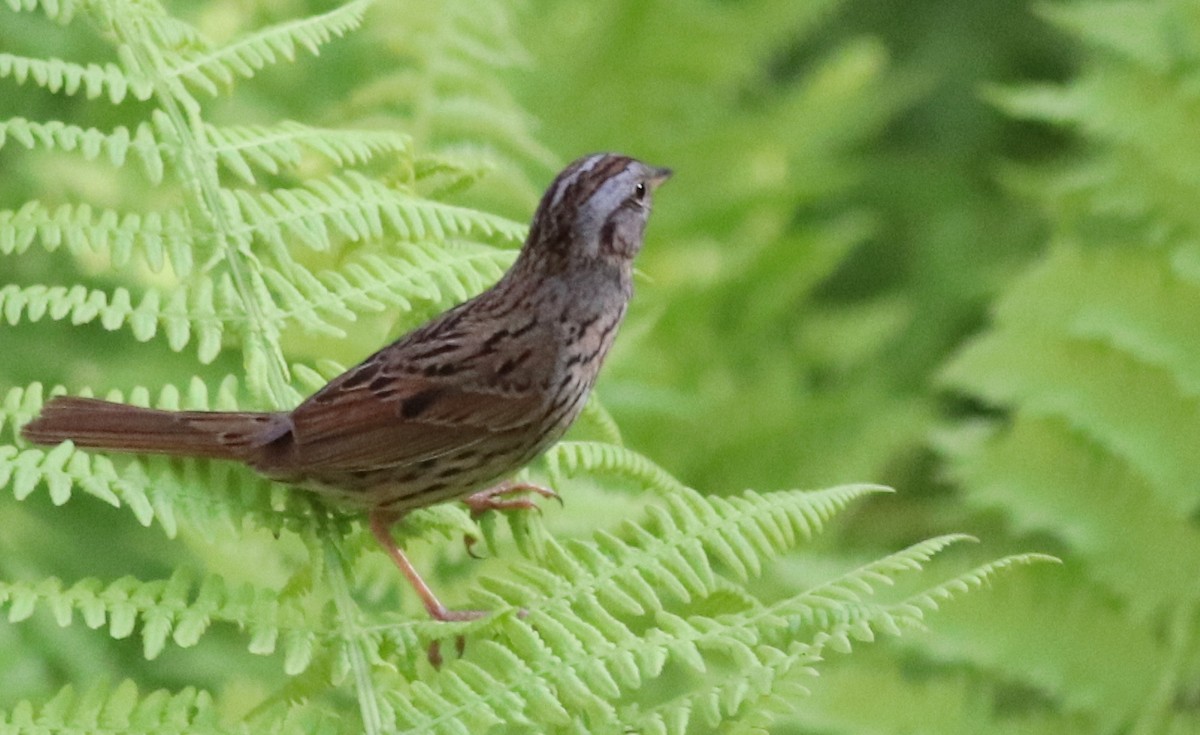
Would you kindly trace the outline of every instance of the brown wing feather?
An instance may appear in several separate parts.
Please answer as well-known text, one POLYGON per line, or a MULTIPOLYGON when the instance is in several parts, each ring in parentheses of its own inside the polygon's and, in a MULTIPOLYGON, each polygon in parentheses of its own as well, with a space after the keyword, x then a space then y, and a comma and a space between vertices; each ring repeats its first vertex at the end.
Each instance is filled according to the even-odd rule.
POLYGON ((517 338, 496 340, 485 349, 472 335, 471 315, 455 320, 451 311, 441 319, 401 339, 335 379, 291 413, 293 448, 287 463, 294 469, 362 470, 410 464, 474 445, 493 435, 518 429, 539 418, 547 404, 547 395, 538 383, 547 380, 556 360, 553 352, 526 348, 544 336, 529 328, 517 338), (494 369, 511 359, 515 366, 498 379, 494 369))
MULTIPOLYGON (((292 415, 296 466, 348 470, 372 469, 414 463, 473 445, 493 434, 519 428, 539 412, 543 400, 537 395, 506 395, 473 393, 451 386, 436 394, 436 407, 415 416, 404 417, 404 400, 383 401, 369 396, 367 390, 339 396, 336 406, 328 405, 318 410, 298 410, 292 415), (490 419, 471 411, 467 406, 486 404, 493 408, 502 406, 504 410, 490 410, 490 419)), ((425 401, 421 388, 407 390, 409 400, 425 401)))

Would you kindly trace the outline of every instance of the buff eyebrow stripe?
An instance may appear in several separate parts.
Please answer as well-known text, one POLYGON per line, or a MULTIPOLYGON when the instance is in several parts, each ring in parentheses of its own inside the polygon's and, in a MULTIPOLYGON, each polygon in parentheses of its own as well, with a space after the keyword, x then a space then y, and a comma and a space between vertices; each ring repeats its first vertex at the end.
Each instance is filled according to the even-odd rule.
POLYGON ((550 201, 550 207, 555 207, 561 202, 568 189, 570 189, 579 179, 582 174, 585 173, 595 166, 597 162, 603 158, 602 154, 598 154, 590 157, 581 162, 569 175, 562 177, 555 189, 550 201))

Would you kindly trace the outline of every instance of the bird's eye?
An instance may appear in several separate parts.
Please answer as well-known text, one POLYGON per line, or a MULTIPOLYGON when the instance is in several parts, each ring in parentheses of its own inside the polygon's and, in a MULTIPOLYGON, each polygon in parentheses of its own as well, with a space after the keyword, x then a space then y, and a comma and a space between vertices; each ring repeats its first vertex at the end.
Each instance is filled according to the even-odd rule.
POLYGON ((642 182, 638 182, 635 187, 635 198, 639 200, 639 201, 644 199, 646 194, 646 185, 642 182))

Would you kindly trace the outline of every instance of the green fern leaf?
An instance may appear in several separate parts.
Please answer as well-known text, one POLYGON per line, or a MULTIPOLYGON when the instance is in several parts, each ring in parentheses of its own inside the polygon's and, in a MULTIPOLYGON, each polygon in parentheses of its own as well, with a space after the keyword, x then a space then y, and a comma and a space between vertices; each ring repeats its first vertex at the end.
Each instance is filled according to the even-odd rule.
MULTIPOLYGON (((362 312, 377 312, 387 309, 402 312, 417 310, 419 302, 440 306, 469 298, 494 281, 513 258, 513 252, 463 243, 436 245, 414 243, 398 245, 396 254, 381 255, 365 253, 346 258, 339 268, 314 273, 296 263, 290 263, 285 272, 267 267, 263 272, 264 281, 271 289, 279 318, 286 324, 308 332, 341 337, 345 335, 339 323, 355 319, 362 312)), ((418 317, 428 312, 419 311, 418 317)))
POLYGON ((1018 415, 1003 436, 983 431, 944 437, 940 447, 951 459, 952 473, 971 489, 967 502, 982 508, 1002 508, 1018 530, 1043 533, 1054 532, 1088 560, 1088 570, 1095 578, 1123 594, 1131 608, 1146 613, 1170 608, 1179 586, 1188 584, 1193 561, 1200 565, 1200 542, 1189 518, 1160 494, 1133 468, 1060 420, 1018 415), (1156 563, 1166 553, 1174 560, 1171 564, 1156 563))
POLYGON ((1079 139, 1072 155, 1052 166, 1012 171, 1008 177, 1045 210, 1051 249, 1004 291, 992 326, 952 361, 945 375, 955 389, 1005 408, 1005 422, 966 422, 939 440, 969 503, 1001 514, 1020 531, 1033 531, 1058 543, 1069 565, 1046 584, 1036 577, 1002 594, 997 608, 982 610, 969 599, 959 609, 977 617, 967 624, 950 614, 935 633, 937 655, 995 672, 1008 688, 1014 683, 1048 692, 1055 713, 1068 713, 1086 732, 1161 731, 1181 713, 1191 641, 1195 637, 1194 586, 1185 570, 1200 549, 1196 529, 1198 375, 1195 364, 1196 234, 1200 224, 1194 204, 1200 188, 1192 130, 1197 90, 1179 74, 1196 61, 1192 9, 1174 2, 1092 2, 1084 0, 1038 11, 1081 43, 1081 69, 1064 83, 999 90, 993 97, 1012 116, 1051 123, 1079 139), (1101 651, 1086 641, 1113 640, 1113 649, 1101 651))
POLYGON ((49 18, 65 25, 71 21, 81 4, 78 0, 6 0, 6 4, 15 12, 30 12, 36 9, 41 11, 49 18))
MULTIPOLYGON (((406 731, 453 732, 500 706, 502 696, 515 691, 526 703, 552 697, 587 723, 612 722, 619 714, 612 702, 654 680, 668 663, 679 657, 704 671, 713 655, 734 656, 747 665, 757 660, 752 644, 757 633, 702 618, 686 619, 668 611, 671 606, 690 603, 725 589, 715 571, 720 553, 704 541, 719 538, 726 545, 742 546, 735 538, 752 534, 764 524, 772 527, 773 542, 758 542, 764 548, 748 553, 775 554, 815 532, 827 518, 853 499, 882 489, 871 486, 851 486, 810 493, 795 491, 759 496, 751 493, 729 500, 702 497, 687 489, 679 492, 685 497, 651 514, 647 525, 626 523, 621 537, 599 532, 594 542, 548 543, 544 562, 515 568, 516 582, 485 577, 479 600, 494 609, 526 607, 529 614, 523 619, 509 612, 481 622, 501 635, 526 664, 519 670, 503 670, 503 682, 448 699, 440 687, 432 691, 428 682, 414 682, 396 695, 409 705, 396 708, 406 731), (651 610, 655 628, 631 627, 627 616, 642 618, 651 610), (785 533, 779 527, 783 522, 793 527, 785 533), (611 607, 610 600, 625 600, 611 607)), ((746 680, 739 678, 738 685, 719 692, 729 700, 714 711, 737 711, 744 698, 737 690, 746 680)), ((470 657, 465 665, 457 661, 447 666, 447 673, 478 662, 470 657)), ((537 721, 537 712, 523 710, 523 716, 537 721)))
POLYGON ((994 402, 1018 401, 1035 415, 1062 418, 1112 452, 1123 457, 1178 501, 1182 509, 1195 507, 1194 498, 1185 489, 1193 486, 1192 447, 1200 446, 1200 397, 1182 396, 1172 376, 1155 367, 1142 364, 1129 355, 1092 342, 1065 339, 1051 332, 1002 330, 976 341, 947 367, 945 375, 949 381, 970 386, 994 402), (1163 405, 1173 406, 1169 413, 1156 410, 1163 405))
POLYGON ((304 188, 275 190, 271 192, 225 192, 241 223, 230 232, 237 237, 260 236, 274 248, 279 257, 285 257, 293 239, 319 252, 330 248, 331 232, 352 242, 377 239, 387 232, 409 242, 432 241, 443 242, 450 239, 472 237, 505 243, 520 243, 525 235, 525 226, 485 213, 410 196, 353 172, 308 182, 304 188))
POLYGON ((363 164, 381 154, 408 154, 412 143, 407 135, 384 131, 356 131, 314 128, 295 122, 288 121, 272 126, 207 126, 207 134, 212 150, 223 164, 249 185, 255 183, 254 168, 276 175, 284 167, 293 167, 300 163, 305 150, 319 153, 339 167, 363 164))
POLYGON ((1039 14, 1088 43, 1103 51, 1115 51, 1140 64, 1145 64, 1155 71, 1163 73, 1169 72, 1173 61, 1171 28, 1174 24, 1185 21, 1180 10, 1168 3, 1106 2, 1080 2, 1069 5, 1040 7, 1039 14))
POLYGON ((166 66, 161 70, 165 78, 180 78, 211 94, 217 94, 219 84, 229 84, 236 77, 250 78, 258 71, 281 60, 294 60, 298 45, 315 55, 321 46, 357 27, 373 0, 354 0, 324 14, 287 22, 261 30, 226 46, 187 56, 166 66))
POLYGON ((68 321, 75 325, 99 321, 105 329, 114 330, 127 326, 138 341, 149 341, 162 331, 173 351, 181 351, 195 338, 198 342, 198 358, 203 365, 212 362, 220 352, 225 323, 245 319, 240 313, 241 303, 228 276, 215 283, 207 279, 198 281, 195 288, 179 288, 165 296, 155 289, 145 291, 138 306, 133 306, 130 291, 119 287, 110 293, 77 285, 70 288, 37 285, 20 288, 11 285, 0 288, 0 313, 9 323, 36 322, 44 318, 68 321))
POLYGON ((71 95, 82 94, 88 99, 94 99, 103 95, 114 105, 122 103, 128 93, 142 101, 149 99, 153 92, 152 86, 144 82, 132 79, 116 65, 109 63, 102 65, 92 63, 84 65, 57 59, 48 60, 24 57, 0 52, 0 77, 12 78, 18 84, 32 83, 51 92, 71 95))
POLYGON ((191 247, 192 239, 186 216, 180 211, 137 213, 122 213, 109 209, 97 209, 87 204, 62 205, 52 210, 40 202, 32 199, 16 210, 0 210, 0 254, 22 254, 35 242, 51 253, 64 244, 74 254, 100 253, 108 257, 115 268, 126 268, 139 256, 155 272, 161 271, 168 262, 177 276, 186 277, 192 273, 195 255, 191 247))
POLYGON ((664 470, 642 455, 615 444, 563 441, 553 446, 544 456, 548 471, 554 484, 562 484, 564 479, 583 474, 594 474, 609 475, 631 479, 647 488, 663 494, 686 489, 681 483, 664 470))
POLYGON ((163 689, 142 693, 133 681, 126 680, 114 687, 100 682, 79 693, 74 686, 66 686, 40 707, 24 700, 7 712, 0 712, 0 731, 10 735, 34 735, 38 733, 110 732, 128 735, 225 735, 231 733, 268 732, 286 734, 332 735, 338 731, 335 719, 314 709, 299 707, 281 712, 277 710, 262 713, 253 724, 231 725, 224 721, 219 707, 208 693, 189 687, 173 693, 163 689))
POLYGON ((109 134, 94 128, 84 128, 55 121, 44 123, 32 122, 20 117, 0 121, 0 149, 10 139, 29 149, 39 146, 49 149, 56 149, 70 152, 78 150, 85 160, 93 160, 103 156, 115 167, 122 167, 130 151, 137 155, 151 183, 160 183, 164 165, 161 152, 150 124, 144 123, 138 125, 132 133, 125 126, 118 126, 109 134))
POLYGON ((143 642, 143 656, 154 660, 169 642, 185 648, 196 644, 214 623, 231 623, 247 629, 249 651, 264 656, 284 648, 283 669, 293 675, 301 673, 312 662, 318 635, 324 635, 323 647, 336 643, 327 621, 314 616, 303 600, 247 585, 230 588, 221 577, 209 577, 197 588, 187 573, 179 570, 166 580, 142 581, 128 576, 106 585, 97 579, 84 579, 66 588, 55 578, 32 584, 0 582, 0 605, 8 608, 10 621, 28 619, 40 605, 49 608, 59 626, 71 625, 76 610, 89 628, 107 627, 110 635, 119 640, 139 631, 143 642))

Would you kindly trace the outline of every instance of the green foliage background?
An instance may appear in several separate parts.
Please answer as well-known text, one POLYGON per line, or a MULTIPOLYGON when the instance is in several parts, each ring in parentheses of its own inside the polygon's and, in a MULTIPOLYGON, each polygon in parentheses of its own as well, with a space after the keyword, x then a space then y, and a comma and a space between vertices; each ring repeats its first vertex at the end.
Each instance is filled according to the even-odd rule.
POLYGON ((0 547, 0 732, 465 732, 1180 733, 1200 730, 1200 532, 1200 318, 1200 5, 1182 0, 1023 2, 608 0, 604 2, 233 2, 179 3, 7 0, 0 17, 0 547), (24 446, 15 434, 55 386, 166 406, 285 406, 402 330, 489 284, 510 261, 541 187, 574 155, 616 149, 677 170, 657 200, 633 310, 582 425, 530 473, 564 491, 566 508, 500 525, 446 506, 413 517, 410 547, 449 599, 500 610, 493 618, 456 627, 428 624, 355 521, 223 464, 109 457, 24 446), (1034 549, 1064 561, 1020 571, 940 608, 1034 549), (457 540, 463 532, 488 538, 489 560, 467 560, 457 540), (440 641, 446 664, 428 665, 430 642, 440 641), (866 647, 880 632, 906 635, 866 647))

